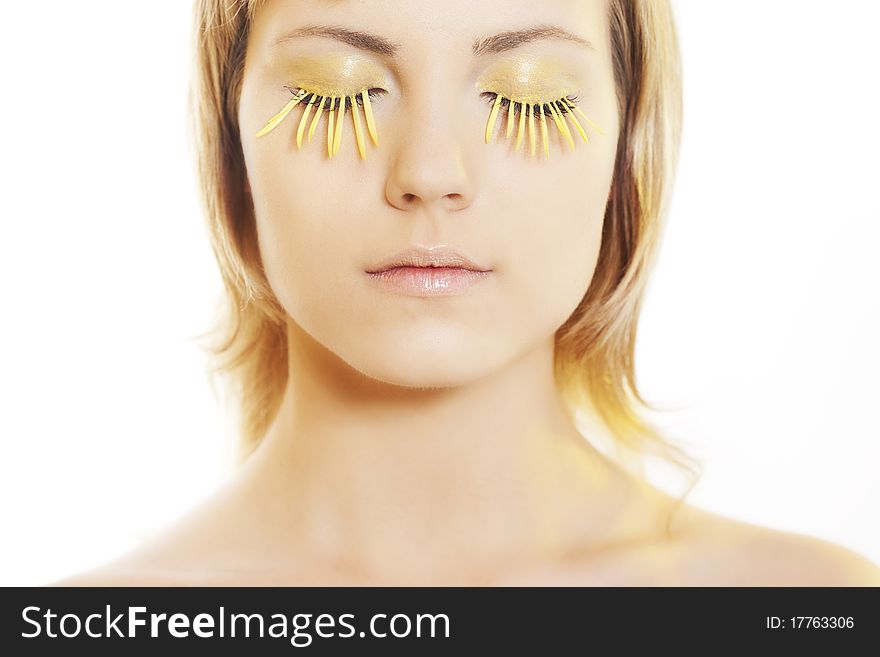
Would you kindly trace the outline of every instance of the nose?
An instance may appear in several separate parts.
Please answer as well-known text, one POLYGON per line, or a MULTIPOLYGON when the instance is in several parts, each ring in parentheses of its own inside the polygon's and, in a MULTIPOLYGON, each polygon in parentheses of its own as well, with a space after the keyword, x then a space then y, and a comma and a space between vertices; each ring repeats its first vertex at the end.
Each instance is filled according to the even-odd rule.
POLYGON ((400 118, 392 146, 394 150, 385 189, 387 201, 396 208, 407 211, 426 209, 457 211, 464 209, 472 204, 475 192, 473 161, 468 156, 468 140, 462 132, 462 122, 455 119, 456 106, 447 98, 421 96, 419 100, 413 101, 405 118, 400 118))

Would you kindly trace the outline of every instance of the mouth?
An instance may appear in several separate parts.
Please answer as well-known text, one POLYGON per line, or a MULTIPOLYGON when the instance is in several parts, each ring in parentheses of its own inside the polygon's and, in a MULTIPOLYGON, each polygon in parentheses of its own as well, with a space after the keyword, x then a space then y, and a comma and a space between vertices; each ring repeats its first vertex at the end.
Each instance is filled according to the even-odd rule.
POLYGON ((384 290, 411 296, 430 297, 460 294, 491 275, 491 270, 478 270, 460 266, 396 266, 380 271, 368 272, 369 276, 384 290))
POLYGON ((451 271, 455 270, 462 271, 468 271, 478 273, 487 273, 492 270, 483 270, 472 267, 465 266, 445 265, 430 265, 426 266, 420 265, 402 264, 382 269, 365 272, 371 274, 381 274, 401 270, 422 271, 422 272, 434 270, 446 270, 451 271))
POLYGON ((390 257, 367 270, 367 274, 378 274, 399 269, 414 270, 422 270, 423 274, 432 269, 464 270, 476 273, 489 273, 490 268, 479 264, 457 251, 447 246, 424 247, 417 245, 408 248, 390 257))

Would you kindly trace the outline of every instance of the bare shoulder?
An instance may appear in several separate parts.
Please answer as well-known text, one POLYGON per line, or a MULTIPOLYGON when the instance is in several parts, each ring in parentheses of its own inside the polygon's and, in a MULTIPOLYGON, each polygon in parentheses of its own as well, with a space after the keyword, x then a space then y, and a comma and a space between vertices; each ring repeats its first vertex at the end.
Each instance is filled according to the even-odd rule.
POLYGON ((158 540, 152 541, 133 551, 105 564, 44 584, 48 587, 180 587, 203 586, 233 586, 255 583, 249 580, 242 581, 233 570, 213 561, 214 554, 204 549, 200 555, 189 554, 187 546, 177 544, 161 535, 158 540))
POLYGON ((48 587, 127 587, 150 586, 178 586, 182 583, 177 579, 159 576, 155 574, 139 573, 135 571, 102 567, 85 571, 44 584, 48 587))
POLYGON ((187 554, 175 533, 167 532, 153 537, 134 549, 100 565, 45 584, 50 587, 142 587, 165 586, 187 586, 205 584, 206 580, 199 569, 199 561, 194 558, 187 559, 187 554))
POLYGON ((134 587, 214 585, 215 572, 212 578, 207 571, 211 555, 206 544, 195 544, 185 523, 157 534, 133 550, 98 566, 46 584, 51 587, 134 587))
POLYGON ((812 536, 767 527, 729 517, 677 501, 663 492, 654 490, 646 496, 647 522, 636 525, 642 529, 628 537, 574 552, 562 560, 513 573, 499 580, 503 585, 600 586, 843 586, 880 586, 880 568, 867 558, 844 546, 812 536))
POLYGON ((101 565, 46 584, 53 587, 196 586, 236 585, 230 580, 228 562, 239 556, 235 549, 238 533, 236 527, 222 521, 231 514, 225 513, 227 500, 222 490, 190 508, 161 528, 155 531, 137 547, 101 565))
POLYGON ((688 584, 695 585, 789 586, 880 586, 880 568, 867 558, 848 548, 830 541, 804 534, 776 529, 738 520, 689 506, 686 515, 688 519, 679 547, 680 564, 688 584))
POLYGON ((238 523, 225 521, 222 514, 214 513, 209 503, 185 514, 161 530, 156 532, 135 549, 99 566, 46 584, 52 587, 160 587, 298 585, 304 577, 300 572, 280 574, 266 569, 259 542, 253 540, 253 532, 243 531, 238 523))

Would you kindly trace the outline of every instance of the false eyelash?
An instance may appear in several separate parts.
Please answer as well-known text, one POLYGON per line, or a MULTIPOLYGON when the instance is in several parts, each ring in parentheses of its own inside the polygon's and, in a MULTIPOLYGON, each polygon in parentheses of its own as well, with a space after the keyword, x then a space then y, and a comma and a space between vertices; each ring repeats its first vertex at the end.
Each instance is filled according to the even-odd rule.
POLYGON ((363 133, 365 129, 377 147, 379 142, 370 100, 386 92, 378 88, 365 89, 355 94, 343 95, 321 95, 303 88, 285 85, 292 97, 276 115, 269 119, 265 126, 255 135, 259 137, 273 130, 291 111, 297 104, 304 103, 305 107, 299 122, 296 133, 297 149, 301 148, 304 131, 312 110, 315 109, 315 113, 309 124, 308 141, 310 141, 323 114, 326 110, 328 119, 327 136, 327 147, 328 157, 333 157, 338 151, 341 144, 343 118, 348 114, 352 115, 357 146, 361 158, 366 160, 366 140, 363 133), (366 128, 361 125, 361 111, 363 111, 366 124, 366 128))
POLYGON ((551 117, 561 136, 568 142, 570 149, 574 151, 574 139, 570 128, 566 120, 566 114, 585 143, 590 143, 584 128, 574 114, 577 113, 600 134, 604 134, 603 130, 584 114, 578 105, 578 97, 568 95, 547 103, 524 103, 512 100, 494 92, 484 92, 481 96, 486 97, 492 107, 485 131, 485 142, 490 143, 495 122, 502 106, 507 117, 506 124, 506 139, 511 136, 516 117, 518 117, 518 126, 514 150, 518 151, 522 145, 526 134, 526 125, 528 121, 529 152, 534 157, 536 150, 536 121, 540 129, 545 158, 549 158, 549 137, 547 127, 547 116, 551 117))
MULTIPOLYGON (((289 90, 292 96, 304 95, 304 100, 314 93, 300 87, 284 85, 289 90)), ((387 93, 384 89, 377 88, 371 88, 366 91, 371 101, 387 93)), ((360 92, 354 96, 359 107, 364 107, 364 102, 360 92)), ((334 111, 339 108, 341 101, 340 97, 338 96, 332 99, 334 111)), ((324 96, 324 110, 330 110, 330 100, 329 96, 324 96)), ((351 111, 351 106, 348 102, 345 109, 347 113, 351 111)), ((320 98, 320 94, 315 94, 320 98)))
MULTIPOLYGON (((505 96, 501 96, 499 113, 508 113, 512 104, 513 110, 517 116, 522 109, 523 103, 517 101, 513 101, 505 96)), ((568 95, 554 101, 558 103, 557 109, 561 108, 562 113, 568 113, 572 110, 568 106, 560 102, 564 99, 576 105, 580 98, 576 95, 568 95)), ((495 103, 496 97, 501 95, 494 92, 483 92, 480 96, 486 99, 490 107, 495 103)), ((549 103, 543 103, 544 106, 549 103)), ((536 103, 532 103, 534 106, 536 103)))

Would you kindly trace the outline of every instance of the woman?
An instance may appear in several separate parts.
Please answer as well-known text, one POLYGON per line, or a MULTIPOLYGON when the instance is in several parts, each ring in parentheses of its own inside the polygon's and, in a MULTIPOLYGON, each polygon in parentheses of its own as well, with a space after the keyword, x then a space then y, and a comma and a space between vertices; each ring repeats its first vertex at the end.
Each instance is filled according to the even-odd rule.
POLYGON ((215 350, 241 413, 242 465, 227 486, 157 539, 109 564, 60 583, 84 585, 860 585, 880 583, 877 566, 839 545, 716 516, 665 494, 627 466, 655 453, 689 469, 693 461, 645 423, 633 374, 633 347, 640 303, 669 201, 679 141, 681 96, 677 43, 670 7, 661 0, 486 0, 482 2, 199 0, 196 4, 197 64, 193 102, 200 171, 213 245, 226 285, 228 315, 221 320, 215 350), (594 444, 604 430, 621 458, 611 459, 594 444), (599 420, 582 434, 583 418, 599 420))

